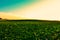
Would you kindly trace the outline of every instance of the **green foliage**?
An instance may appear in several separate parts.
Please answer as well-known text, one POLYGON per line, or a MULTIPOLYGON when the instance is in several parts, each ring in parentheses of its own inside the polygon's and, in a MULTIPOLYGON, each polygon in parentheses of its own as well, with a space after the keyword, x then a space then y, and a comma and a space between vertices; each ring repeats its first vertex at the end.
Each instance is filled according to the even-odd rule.
POLYGON ((0 21, 0 40, 60 40, 60 22, 47 22, 33 21, 0 21))

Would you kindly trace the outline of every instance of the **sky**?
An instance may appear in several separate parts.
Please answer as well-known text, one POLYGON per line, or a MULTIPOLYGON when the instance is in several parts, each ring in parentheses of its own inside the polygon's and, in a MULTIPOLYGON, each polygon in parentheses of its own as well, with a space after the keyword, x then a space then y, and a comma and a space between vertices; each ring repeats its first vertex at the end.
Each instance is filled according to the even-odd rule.
POLYGON ((7 19, 33 19, 46 20, 60 20, 60 0, 0 0, 0 17, 7 19))
POLYGON ((28 5, 26 4, 30 4, 36 1, 34 0, 0 0, 0 11, 3 11, 1 12, 5 11, 5 12, 13 10, 12 11, 15 9, 22 8, 22 7, 28 5))

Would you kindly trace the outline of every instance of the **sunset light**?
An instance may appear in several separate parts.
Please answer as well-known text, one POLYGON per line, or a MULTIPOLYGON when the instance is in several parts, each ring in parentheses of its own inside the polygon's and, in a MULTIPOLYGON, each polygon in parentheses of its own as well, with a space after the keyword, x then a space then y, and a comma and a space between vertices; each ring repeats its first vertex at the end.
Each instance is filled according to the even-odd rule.
MULTIPOLYGON (((26 2, 27 4, 26 5, 24 4, 24 5, 22 4, 23 6, 20 6, 21 5, 21 3, 20 4, 19 3, 16 4, 17 5, 16 8, 13 8, 14 6, 10 6, 8 5, 9 7, 5 6, 5 7, 0 7, 0 17, 2 17, 2 18, 7 18, 7 19, 38 19, 41 20, 42 18, 43 20, 60 20, 60 0, 35 0, 35 1, 30 1, 30 2, 29 1, 27 2, 27 1, 26 2), (19 8, 17 4, 19 4, 19 8), (3 17, 4 14, 4 17, 3 17), (12 8, 10 9, 10 8, 12 8), (1 13, 1 12, 3 12, 1 13), (29 3, 28 2, 29 2, 29 3), (3 9, 4 8, 4 9, 3 9), (3 14, 2 13, 3 13, 3 14), (10 17, 11 16, 11 17, 10 17)), ((1 3, 0 3, 0 6, 1 6, 1 3)), ((23 3, 23 1, 22 2, 23 3)), ((12 1, 13 2, 13 1, 12 1)), ((20 2, 21 2, 21 1, 20 2)), ((25 3, 25 2, 24 2, 25 3)), ((15 4, 14 4, 15 5, 15 4)))

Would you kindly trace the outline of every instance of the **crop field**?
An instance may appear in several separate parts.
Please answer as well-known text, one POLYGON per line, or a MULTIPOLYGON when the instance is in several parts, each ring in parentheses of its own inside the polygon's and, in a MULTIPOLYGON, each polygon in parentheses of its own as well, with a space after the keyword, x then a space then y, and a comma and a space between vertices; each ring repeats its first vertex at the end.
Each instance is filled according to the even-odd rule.
POLYGON ((16 21, 9 20, 11 21, 0 21, 0 40, 60 40, 60 22, 57 22, 53 21, 55 22, 51 21, 29 21, 31 20, 27 21, 20 21, 22 20, 18 21, 14 20, 16 21))

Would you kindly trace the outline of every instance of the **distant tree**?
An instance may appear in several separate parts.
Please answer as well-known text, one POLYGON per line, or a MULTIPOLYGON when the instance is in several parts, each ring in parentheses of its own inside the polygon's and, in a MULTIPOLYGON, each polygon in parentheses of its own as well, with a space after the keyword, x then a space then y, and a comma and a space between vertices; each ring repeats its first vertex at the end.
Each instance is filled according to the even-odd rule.
POLYGON ((2 19, 1 17, 0 20, 2 19))

